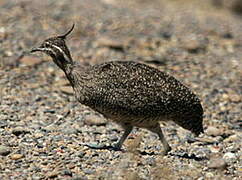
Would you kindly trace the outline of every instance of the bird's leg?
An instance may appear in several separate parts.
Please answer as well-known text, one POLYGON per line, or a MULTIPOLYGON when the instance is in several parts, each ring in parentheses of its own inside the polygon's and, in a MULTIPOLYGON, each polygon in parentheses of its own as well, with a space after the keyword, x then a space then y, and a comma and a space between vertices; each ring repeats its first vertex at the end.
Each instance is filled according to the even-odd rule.
POLYGON ((120 150, 122 146, 122 145, 132 130, 133 128, 133 126, 129 124, 122 124, 122 128, 123 127, 125 131, 121 138, 119 140, 117 144, 115 144, 114 149, 116 150, 120 150))
POLYGON ((147 129, 157 134, 158 134, 159 138, 162 143, 164 148, 163 155, 167 155, 168 153, 171 149, 171 148, 167 141, 166 140, 162 131, 159 123, 155 124, 157 125, 147 128, 147 129))
POLYGON ((95 149, 105 149, 114 150, 116 151, 121 150, 122 145, 123 143, 126 139, 132 130, 133 128, 134 127, 129 124, 122 124, 122 128, 123 127, 125 131, 124 133, 118 142, 118 143, 113 146, 100 145, 94 144, 84 144, 90 148, 95 149))

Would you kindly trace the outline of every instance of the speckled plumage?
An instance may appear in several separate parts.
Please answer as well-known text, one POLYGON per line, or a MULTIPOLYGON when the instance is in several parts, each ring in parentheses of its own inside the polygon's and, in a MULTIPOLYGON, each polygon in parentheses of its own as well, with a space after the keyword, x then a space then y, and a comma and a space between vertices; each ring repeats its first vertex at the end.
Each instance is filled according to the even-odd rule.
POLYGON ((202 126, 203 116, 203 110, 200 101, 197 96, 193 93, 185 86, 173 77, 154 68, 140 63, 128 61, 114 61, 92 66, 85 67, 78 63, 73 61, 64 40, 66 35, 74 28, 64 35, 48 39, 38 48, 33 49, 32 52, 38 51, 42 51, 51 56, 56 64, 64 71, 74 90, 75 96, 80 103, 90 107, 103 115, 107 118, 123 126, 126 131, 118 143, 116 147, 120 149, 124 141, 134 126, 145 128, 158 134, 164 146, 166 154, 171 149, 166 141, 159 126, 159 121, 166 121, 171 120, 182 127, 191 131, 197 135, 204 131, 202 126))
MULTIPOLYGON (((175 121, 185 113, 188 115, 202 117, 202 108, 199 100, 196 95, 174 78, 154 68, 147 65, 129 61, 116 61, 114 62, 108 62, 103 64, 92 66, 85 68, 76 66, 70 71, 70 75, 80 83, 73 83, 73 85, 76 97, 81 103, 86 105, 101 113, 106 117, 120 123, 131 123, 139 127, 146 127, 148 123, 149 125, 161 120, 173 120, 175 121)), ((183 127, 192 131, 192 127, 188 124, 183 123, 183 127)), ((193 122, 187 121, 193 124, 193 122)))

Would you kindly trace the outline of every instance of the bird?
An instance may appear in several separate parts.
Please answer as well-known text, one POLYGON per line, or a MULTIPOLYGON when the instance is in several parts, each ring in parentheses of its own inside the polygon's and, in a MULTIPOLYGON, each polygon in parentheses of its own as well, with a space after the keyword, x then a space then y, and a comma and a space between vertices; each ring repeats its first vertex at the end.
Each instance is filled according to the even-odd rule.
POLYGON ((82 104, 89 107, 95 111, 101 114, 107 119, 120 125, 124 131, 117 143, 112 148, 120 151, 124 142, 132 131, 134 127, 146 129, 157 134, 163 146, 162 154, 166 155, 171 151, 171 147, 168 143, 164 135, 160 126, 160 121, 172 121, 185 129, 190 131, 197 136, 204 132, 203 125, 203 108, 200 99, 186 86, 172 76, 158 69, 142 63, 134 61, 126 61, 122 60, 110 61, 98 64, 85 66, 79 62, 73 60, 70 51, 66 44, 66 37, 73 31, 75 24, 66 32, 62 35, 51 37, 43 41, 41 45, 30 50, 30 53, 42 52, 50 56, 55 64, 64 72, 73 89, 75 98, 82 104))

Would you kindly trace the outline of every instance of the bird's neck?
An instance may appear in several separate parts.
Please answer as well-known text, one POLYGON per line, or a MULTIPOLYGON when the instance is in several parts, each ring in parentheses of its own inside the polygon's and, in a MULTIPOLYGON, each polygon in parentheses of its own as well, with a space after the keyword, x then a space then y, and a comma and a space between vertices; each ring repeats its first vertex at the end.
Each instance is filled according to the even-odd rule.
POLYGON ((82 74, 85 74, 86 68, 88 68, 78 62, 74 61, 71 62, 73 63, 68 63, 63 66, 62 67, 61 69, 63 70, 72 87, 74 87, 78 78, 81 83, 81 81, 80 77, 81 79, 82 74))
POLYGON ((74 61, 72 59, 70 60, 65 59, 65 58, 61 56, 57 58, 53 57, 53 60, 56 65, 65 72, 69 70, 67 69, 69 69, 74 65, 74 61))

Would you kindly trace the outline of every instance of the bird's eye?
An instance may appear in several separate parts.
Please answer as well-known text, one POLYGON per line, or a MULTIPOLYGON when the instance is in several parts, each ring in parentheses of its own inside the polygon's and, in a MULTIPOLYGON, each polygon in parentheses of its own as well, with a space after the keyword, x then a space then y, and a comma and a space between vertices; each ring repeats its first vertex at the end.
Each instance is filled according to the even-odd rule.
POLYGON ((50 47, 49 43, 45 43, 44 46, 47 47, 45 48, 50 47))

